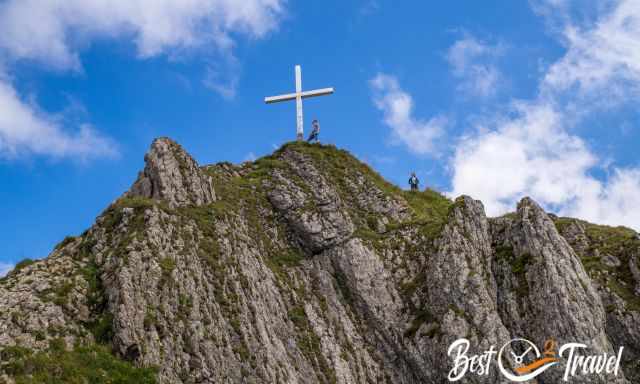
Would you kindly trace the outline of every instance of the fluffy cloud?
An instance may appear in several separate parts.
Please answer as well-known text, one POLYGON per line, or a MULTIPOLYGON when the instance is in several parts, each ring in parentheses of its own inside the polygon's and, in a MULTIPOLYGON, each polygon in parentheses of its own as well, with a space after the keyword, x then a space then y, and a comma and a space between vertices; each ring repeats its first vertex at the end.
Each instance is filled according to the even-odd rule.
POLYGON ((625 225, 640 230, 640 189, 640 169, 627 168, 623 169, 615 169, 605 184, 592 179, 590 185, 586 185, 582 193, 576 195, 576 200, 562 209, 559 213, 569 216, 587 218, 596 222, 605 223, 613 225, 625 225))
POLYGON ((64 129, 58 119, 40 112, 36 107, 22 100, 12 86, 8 82, 0 80, 0 158, 10 159, 30 154, 47 155, 55 157, 76 157, 84 160, 96 157, 111 156, 117 155, 116 145, 109 139, 102 136, 87 125, 83 125, 75 132, 69 132, 64 129))
MULTIPOLYGON (((580 217, 594 222, 640 228, 640 168, 613 166, 604 162, 576 132, 581 123, 599 109, 617 107, 637 98, 640 88, 640 0, 625 0, 613 3, 613 7, 595 7, 593 12, 601 14, 592 21, 576 23, 570 18, 572 11, 566 1, 533 1, 539 15, 554 19, 549 25, 566 46, 566 53, 548 68, 538 83, 538 95, 530 100, 512 100, 504 111, 477 121, 470 133, 458 138, 450 162, 452 175, 450 195, 468 194, 483 200, 489 215, 498 215, 513 210, 518 200, 525 196, 531 196, 550 210, 563 215, 580 217), (595 172, 607 174, 604 178, 594 176, 595 172)), ((427 153, 433 149, 434 140, 441 136, 446 120, 438 117, 428 121, 417 121, 413 116, 412 96, 402 90, 393 76, 380 74, 370 82, 375 92, 374 103, 384 114, 384 122, 393 129, 394 135, 414 153, 427 153)), ((452 72, 460 81, 458 89, 471 96, 492 96, 502 77, 494 62, 504 50, 498 45, 493 46, 467 35, 448 50, 446 57, 452 72)))
POLYGON ((78 49, 90 43, 92 39, 121 37, 133 39, 140 57, 150 57, 172 50, 199 47, 209 43, 226 50, 233 44, 231 33, 239 33, 254 38, 262 37, 277 26, 278 18, 283 14, 283 0, 47 0, 8 0, 0 5, 0 47, 12 58, 38 60, 62 69, 79 69, 78 49))
MULTIPOLYGON (((235 36, 240 35, 250 38, 260 38, 275 29, 282 14, 284 0, 16 0, 0 1, 0 66, 26 60, 39 62, 46 67, 58 70, 81 70, 80 51, 97 39, 130 39, 135 46, 138 57, 144 58, 165 54, 171 56, 201 48, 213 48, 223 55, 222 63, 236 63, 232 53, 235 36)), ((116 151, 112 141, 102 136, 86 124, 75 130, 63 126, 61 122, 39 111, 38 107, 25 101, 18 94, 8 78, 0 73, 0 157, 11 158, 24 154, 39 154, 57 157, 77 157, 84 158, 114 155, 116 151)), ((238 80, 235 72, 224 78, 215 66, 209 65, 203 83, 226 98, 233 98, 238 80)))
POLYGON ((459 142, 452 162, 453 174, 453 195, 468 193, 483 201, 489 214, 495 215, 513 209, 515 202, 526 195, 530 195, 546 205, 559 206, 571 202, 582 189, 593 181, 588 175, 588 170, 596 164, 597 159, 590 152, 582 140, 565 132, 562 125, 562 115, 549 105, 520 103, 513 106, 515 118, 497 119, 494 127, 479 127, 484 132, 463 138, 459 142))
POLYGON ((496 94, 498 86, 502 80, 502 76, 495 63, 496 58, 502 55, 503 49, 502 45, 491 45, 477 39, 467 34, 464 38, 457 41, 450 47, 447 53, 446 58, 450 65, 454 76, 459 79, 458 90, 463 93, 472 96, 488 97, 496 94))
POLYGON ((206 68, 204 77, 202 81, 203 85, 219 94, 223 98, 226 100, 232 100, 235 98, 240 76, 240 64, 236 58, 231 56, 219 63, 209 63, 206 68))
POLYGON ((555 90, 565 90, 576 85, 582 93, 587 93, 599 90, 610 91, 616 91, 623 87, 637 92, 640 79, 640 0, 624 0, 609 14, 601 19, 593 28, 589 29, 580 28, 571 23, 565 27, 564 34, 568 47, 566 54, 557 62, 551 66, 544 79, 545 86, 555 90))
POLYGON ((636 208, 640 202, 640 169, 630 168, 610 168, 611 175, 603 181, 593 176, 592 172, 598 167, 600 160, 580 137, 567 133, 566 115, 556 109, 552 103, 538 102, 529 103, 516 103, 509 118, 495 118, 493 127, 480 126, 477 133, 460 139, 451 163, 453 174, 451 195, 469 194, 483 201, 489 215, 499 215, 512 210, 519 199, 529 195, 549 209, 561 215, 583 218, 594 222, 615 225, 626 225, 640 230, 640 211, 636 208))
POLYGON ((576 216, 596 222, 614 225, 626 225, 640 230, 640 213, 636 208, 640 202, 640 169, 605 166, 581 138, 571 133, 574 127, 592 112, 593 105, 588 100, 601 99, 599 108, 605 107, 612 108, 627 101, 625 97, 636 92, 640 83, 640 59, 639 53, 640 29, 638 1, 621 1, 617 7, 590 28, 582 29, 569 25, 564 29, 568 45, 566 54, 551 66, 539 84, 540 93, 536 99, 526 102, 514 102, 508 117, 498 116, 491 119, 489 124, 476 127, 475 133, 460 139, 451 163, 453 174, 451 195, 470 194, 483 200, 489 214, 496 215, 512 209, 519 198, 528 194, 551 210, 563 215, 576 216), (599 167, 610 175, 603 180, 592 175, 599 167))
POLYGON ((400 88, 398 81, 395 77, 380 73, 369 82, 374 94, 373 100, 376 107, 384 113, 383 122, 391 128, 394 141, 404 144, 413 152, 417 154, 435 154, 434 142, 444 134, 444 129, 447 124, 447 119, 442 116, 438 116, 425 121, 413 117, 413 100, 411 96, 400 88))

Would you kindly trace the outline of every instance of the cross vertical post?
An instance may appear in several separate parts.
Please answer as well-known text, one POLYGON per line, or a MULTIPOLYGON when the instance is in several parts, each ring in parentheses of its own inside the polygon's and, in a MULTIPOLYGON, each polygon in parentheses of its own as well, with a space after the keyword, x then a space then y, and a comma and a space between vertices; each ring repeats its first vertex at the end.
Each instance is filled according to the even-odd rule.
POLYGON ((296 96, 296 108, 297 126, 296 137, 298 141, 304 140, 303 125, 302 95, 302 82, 301 69, 300 65, 295 65, 295 74, 296 96))
POLYGON ((277 96, 265 97, 264 101, 268 104, 273 103, 292 100, 296 100, 296 139, 300 141, 304 140, 303 123, 303 115, 302 100, 306 98, 334 94, 334 88, 325 88, 308 91, 302 91, 302 78, 300 65, 295 65, 295 93, 286 94, 277 96))

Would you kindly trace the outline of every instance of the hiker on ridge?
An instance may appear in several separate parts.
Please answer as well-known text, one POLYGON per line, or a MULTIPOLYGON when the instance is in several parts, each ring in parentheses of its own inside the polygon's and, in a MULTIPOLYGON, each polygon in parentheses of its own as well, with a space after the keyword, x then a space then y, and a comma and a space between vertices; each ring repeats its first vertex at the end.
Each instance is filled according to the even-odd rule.
POLYGON ((320 128, 319 123, 317 119, 312 120, 312 126, 313 128, 311 133, 308 139, 308 142, 312 142, 314 139, 317 144, 319 141, 319 134, 320 128))
POLYGON ((418 191, 419 189, 419 180, 416 175, 413 171, 409 180, 409 186, 410 184, 411 191, 418 191))

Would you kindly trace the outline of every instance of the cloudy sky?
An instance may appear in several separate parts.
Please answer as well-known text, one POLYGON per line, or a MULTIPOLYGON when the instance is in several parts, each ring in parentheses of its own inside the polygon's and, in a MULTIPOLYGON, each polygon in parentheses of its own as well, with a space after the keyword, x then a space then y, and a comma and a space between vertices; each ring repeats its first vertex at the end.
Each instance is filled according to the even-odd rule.
POLYGON ((201 164, 226 160, 240 162, 262 156, 295 137, 294 103, 263 105, 262 97, 293 91, 293 65, 302 64, 304 89, 335 86, 335 95, 305 101, 305 120, 320 119, 322 140, 347 149, 382 173, 388 179, 402 186, 413 169, 425 184, 453 197, 465 193, 482 200, 489 215, 499 215, 514 209, 516 202, 527 194, 555 213, 612 225, 626 225, 640 230, 639 100, 640 96, 640 0, 588 2, 549 0, 483 2, 453 1, 438 5, 427 2, 368 0, 309 2, 273 0, 0 0, 0 233, 0 275, 20 259, 43 257, 66 235, 77 235, 90 226, 97 215, 132 183, 143 164, 143 155, 154 136, 169 136, 179 141, 201 164))

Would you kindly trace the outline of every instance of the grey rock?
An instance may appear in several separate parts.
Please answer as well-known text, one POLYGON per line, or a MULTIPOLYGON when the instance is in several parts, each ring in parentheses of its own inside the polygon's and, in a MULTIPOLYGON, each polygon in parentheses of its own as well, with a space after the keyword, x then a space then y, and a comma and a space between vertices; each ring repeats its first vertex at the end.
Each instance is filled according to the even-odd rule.
MULTIPOLYGON (((513 338, 524 337, 541 346, 551 336, 559 342, 588 343, 590 353, 611 353, 625 345, 623 372, 617 376, 578 376, 572 383, 630 383, 639 380, 634 362, 640 354, 640 314, 633 304, 633 288, 638 282, 638 257, 602 251, 587 230, 590 224, 575 220, 559 233, 554 222, 562 219, 549 215, 531 199, 522 199, 515 214, 488 219, 481 202, 464 196, 446 204, 442 218, 434 207, 412 206, 403 193, 382 181, 365 167, 331 147, 289 144, 266 160, 237 166, 225 163, 201 167, 170 139, 157 139, 147 155, 145 169, 125 196, 139 199, 121 199, 106 210, 85 234, 56 248, 49 257, 0 280, 0 347, 19 344, 38 350, 46 348, 48 340, 62 334, 70 347, 77 341, 96 341, 85 325, 99 318, 112 318, 113 335, 108 342, 118 356, 140 366, 158 366, 160 383, 445 383, 452 364, 446 348, 462 336, 471 342, 470 354, 501 346, 513 338), (606 275, 593 267, 593 253, 615 257, 622 264, 606 275), (628 265, 632 282, 614 280, 617 270, 628 265), (86 271, 93 270, 100 289, 90 284, 86 271), (103 302, 99 309, 94 303, 97 296, 103 302), (339 156, 339 163, 330 163, 332 156, 339 156)), ((507 383, 494 364, 486 376, 466 375, 464 383, 507 383)), ((561 368, 544 372, 537 383, 561 383, 561 368)))
MULTIPOLYGON (((508 245, 513 249, 513 254, 503 258, 499 263, 498 286, 503 298, 501 302, 502 319, 514 333, 541 345, 548 339, 553 338, 560 344, 579 341, 590 346, 590 352, 594 354, 608 353, 612 354, 614 350, 605 331, 605 311, 601 300, 575 252, 563 237, 558 233, 554 224, 546 213, 532 199, 524 198, 518 205, 518 211, 515 219, 506 230, 508 245)), ((626 382, 623 377, 603 376, 597 377, 585 376, 572 379, 580 383, 597 383, 626 382)), ((562 380, 563 370, 546 371, 541 377, 543 381, 558 382, 562 380)))
POLYGON ((273 180, 275 184, 268 194, 269 199, 275 208, 285 216, 293 232, 298 235, 301 245, 313 253, 318 253, 330 247, 343 242, 351 236, 354 230, 354 226, 350 218, 346 213, 346 208, 337 190, 331 186, 324 176, 318 170, 309 157, 294 151, 289 150, 282 153, 283 160, 289 164, 296 178, 288 178, 277 171, 274 175, 273 180))
POLYGON ((609 254, 605 254, 601 256, 601 260, 603 264, 609 267, 614 268, 618 267, 622 264, 620 260, 616 257, 609 254))
POLYGON ((629 261, 629 268, 634 280, 636 280, 635 281, 637 285, 636 292, 640 297, 640 290, 637 288, 640 288, 640 269, 638 264, 640 259, 640 254, 633 254, 629 261))
POLYGON ((166 201, 172 207, 191 205, 205 205, 216 200, 211 178, 204 173, 193 158, 183 150, 181 146, 169 138, 159 138, 154 140, 149 151, 145 156, 145 167, 127 194, 129 196, 138 196, 166 201))

